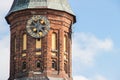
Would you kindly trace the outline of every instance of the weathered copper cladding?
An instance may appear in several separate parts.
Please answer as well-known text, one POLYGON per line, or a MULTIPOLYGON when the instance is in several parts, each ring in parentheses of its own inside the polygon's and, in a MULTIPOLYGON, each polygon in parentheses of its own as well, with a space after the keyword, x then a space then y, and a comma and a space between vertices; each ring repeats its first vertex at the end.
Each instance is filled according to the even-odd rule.
POLYGON ((27 9, 31 9, 35 8, 33 9, 38 8, 40 9, 41 7, 41 9, 45 8, 57 10, 64 11, 69 13, 73 15, 74 15, 74 14, 70 7, 68 3, 68 0, 14 0, 12 7, 8 14, 9 14, 16 11, 27 9))

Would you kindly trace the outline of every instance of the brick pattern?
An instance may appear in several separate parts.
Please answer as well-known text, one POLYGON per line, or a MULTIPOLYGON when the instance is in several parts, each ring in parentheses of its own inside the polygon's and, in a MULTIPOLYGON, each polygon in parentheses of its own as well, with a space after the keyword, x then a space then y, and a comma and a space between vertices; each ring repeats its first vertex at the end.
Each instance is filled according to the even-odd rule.
MULTIPOLYGON (((46 76, 49 77, 61 78, 69 80, 72 80, 72 66, 71 62, 72 58, 71 47, 71 30, 72 32, 71 26, 74 21, 74 16, 69 14, 65 12, 52 10, 44 9, 38 10, 40 9, 35 9, 37 10, 25 10, 16 12, 11 14, 6 17, 7 20, 10 25, 11 37, 11 42, 10 65, 10 75, 9 80, 19 79, 21 78, 28 77, 28 78, 36 76, 41 78, 46 76), (36 39, 28 35, 26 31, 26 24, 28 19, 34 15, 43 15, 47 17, 50 21, 50 30, 48 34, 43 38, 42 39, 42 47, 40 50, 36 50, 35 46, 36 47, 35 43, 36 39), (51 36, 53 32, 56 32, 57 36, 58 36, 57 41, 58 48, 57 53, 58 54, 56 57, 58 66, 58 70, 57 71, 52 69, 52 58, 51 42, 52 38, 51 36), (67 51, 68 59, 67 63, 68 65, 68 73, 65 73, 64 66, 64 53, 65 53, 63 49, 64 43, 64 35, 66 35, 68 36, 67 43, 68 53, 67 51), (25 32, 27 35, 27 49, 23 51, 22 48, 22 36, 25 32), (35 63, 37 60, 41 60, 42 61, 42 65, 43 67, 41 72, 37 70, 35 63), (22 62, 24 62, 24 60, 27 64, 27 66, 26 70, 22 70, 22 62), (16 46, 17 44, 16 51, 15 53, 14 51, 14 39, 15 37, 17 41, 16 46), (36 51, 41 51, 42 54, 40 55, 36 55, 36 51), (22 56, 22 52, 26 54, 26 56, 22 56)), ((38 80, 40 80, 39 78, 38 80)))

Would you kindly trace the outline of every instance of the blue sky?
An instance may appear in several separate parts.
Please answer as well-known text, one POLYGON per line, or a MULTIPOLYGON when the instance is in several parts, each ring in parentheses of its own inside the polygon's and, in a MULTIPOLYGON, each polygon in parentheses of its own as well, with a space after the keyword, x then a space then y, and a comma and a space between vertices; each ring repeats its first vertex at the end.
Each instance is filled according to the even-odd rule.
MULTIPOLYGON (((120 58, 120 27, 120 1, 118 0, 69 0, 71 7, 73 10, 75 14, 77 19, 77 23, 73 25, 73 46, 72 50, 73 54, 73 76, 74 80, 119 80, 120 78, 120 62, 119 64, 120 58)), ((13 0, 3 0, 1 5, 0 6, 0 28, 1 26, 0 33, 0 48, 1 52, 0 55, 0 80, 7 80, 9 73, 9 27, 4 19, 4 17, 7 13, 11 5, 13 0)))
POLYGON ((74 2, 72 1, 74 0, 70 0, 70 1, 72 8, 76 15, 77 19, 77 23, 74 25, 73 24, 74 29, 73 27, 73 63, 75 66, 73 66, 73 75, 76 76, 77 74, 77 78, 74 78, 79 80, 81 79, 86 80, 119 80, 120 78, 120 62, 119 64, 120 58, 120 39, 119 35, 120 33, 119 29, 120 31, 119 25, 120 27, 120 1, 118 0, 81 0, 74 2), (76 61, 76 57, 74 57, 74 55, 77 55, 78 53, 80 59, 78 59, 78 57, 76 61), (89 61, 86 65, 85 60, 89 60, 89 61), (102 47, 102 48, 98 45, 96 44, 101 44, 102 47), (76 45, 78 49, 76 51, 76 47, 74 48, 76 45), (94 39, 98 39, 97 40, 95 43, 94 39), (85 55, 85 59, 81 59, 84 57, 85 55), (83 39, 86 38, 87 40, 83 39), (102 46, 103 43, 104 46, 102 46), (91 58, 90 60, 88 59, 91 58), (96 48, 97 47, 99 48, 96 48), (80 50, 82 51, 79 51, 80 50), (87 56, 89 57, 86 57, 87 56), (76 70, 77 69, 79 70, 76 70))

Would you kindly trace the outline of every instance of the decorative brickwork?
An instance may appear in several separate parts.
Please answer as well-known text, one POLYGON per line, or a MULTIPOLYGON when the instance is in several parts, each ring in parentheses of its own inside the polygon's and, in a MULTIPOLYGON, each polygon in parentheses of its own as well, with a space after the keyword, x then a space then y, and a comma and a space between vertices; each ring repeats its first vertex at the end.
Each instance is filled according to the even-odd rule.
POLYGON ((74 16, 65 12, 61 11, 52 10, 46 9, 29 9, 27 10, 26 10, 19 11, 12 13, 6 17, 7 20, 10 25, 11 37, 11 42, 10 61, 10 75, 9 80, 50 80, 72 80, 72 63, 71 43, 71 37, 72 31, 71 26, 74 22, 74 16), (36 39, 28 35, 26 31, 26 27, 27 21, 28 20, 34 15, 41 15, 45 16, 49 19, 50 23, 50 30, 46 36, 41 39, 41 48, 37 49, 39 48, 36 49, 36 39), (52 50, 52 34, 55 33, 57 37, 56 43, 53 43, 57 45, 57 49, 56 50, 52 50), (27 34, 26 45, 26 49, 23 50, 23 34, 27 34), (65 46, 67 51, 64 51, 64 36, 66 36, 67 40, 66 45, 68 46, 65 46), (55 53, 55 55, 52 54, 55 53), (52 67, 54 66, 55 68, 52 67), (15 45, 16 43, 16 47, 15 45))

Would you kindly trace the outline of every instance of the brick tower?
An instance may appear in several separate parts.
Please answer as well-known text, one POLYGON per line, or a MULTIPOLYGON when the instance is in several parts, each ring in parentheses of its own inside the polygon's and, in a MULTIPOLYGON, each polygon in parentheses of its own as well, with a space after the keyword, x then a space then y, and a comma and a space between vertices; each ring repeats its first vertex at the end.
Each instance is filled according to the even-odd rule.
POLYGON ((8 80, 72 80, 72 60, 71 45, 72 41, 71 40, 72 28, 72 24, 76 22, 76 19, 69 5, 67 0, 14 0, 13 4, 9 12, 6 17, 7 22, 10 26, 10 32, 11 38, 10 45, 11 43, 10 50, 10 76, 8 80))

